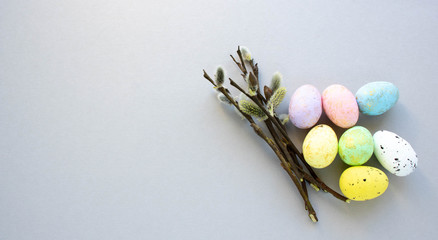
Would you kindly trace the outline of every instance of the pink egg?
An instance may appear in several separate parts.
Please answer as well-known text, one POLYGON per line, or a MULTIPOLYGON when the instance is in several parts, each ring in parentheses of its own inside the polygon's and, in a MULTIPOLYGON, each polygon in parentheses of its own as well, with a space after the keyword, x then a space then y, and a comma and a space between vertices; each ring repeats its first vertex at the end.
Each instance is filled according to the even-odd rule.
POLYGON ((289 108, 289 115, 292 123, 297 127, 301 129, 305 129, 313 127, 318 121, 322 113, 322 109, 321 96, 317 88, 311 85, 303 85, 295 91, 290 101, 289 108))
POLYGON ((355 125, 358 120, 359 116, 359 111, 357 103, 354 94, 345 87, 341 85, 336 84, 328 87, 324 90, 322 96, 322 100, 323 108, 326 114, 331 121, 338 126, 344 128, 349 128, 355 125))

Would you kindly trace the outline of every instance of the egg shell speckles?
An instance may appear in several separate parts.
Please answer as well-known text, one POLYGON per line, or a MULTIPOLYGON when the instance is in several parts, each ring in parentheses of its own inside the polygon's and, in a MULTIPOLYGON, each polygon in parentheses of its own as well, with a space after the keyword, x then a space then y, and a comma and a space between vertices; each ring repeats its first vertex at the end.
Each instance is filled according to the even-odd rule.
POLYGON ((305 161, 311 166, 315 168, 324 168, 330 165, 336 157, 338 149, 338 143, 336 134, 330 126, 322 124, 318 125, 311 129, 305 138, 303 144, 303 153, 305 161))
POLYGON ((396 134, 389 131, 381 130, 375 133, 373 137, 374 141, 374 153, 376 157, 383 167, 393 174, 397 176, 406 176, 413 172, 416 168, 418 163, 418 159, 417 155, 411 145, 405 140, 396 134))
POLYGON ((321 95, 316 87, 309 85, 303 85, 296 90, 291 98, 289 106, 289 115, 292 123, 297 127, 301 129, 307 129, 313 127, 318 121, 322 113, 322 108, 321 95))
POLYGON ((326 114, 331 121, 338 126, 344 128, 349 128, 353 126, 357 123, 359 116, 359 111, 355 96, 345 87, 339 84, 335 84, 328 87, 324 90, 322 96, 323 108, 326 114))
POLYGON ((339 154, 341 158, 346 164, 354 166, 362 165, 370 159, 373 153, 374 146, 372 134, 365 128, 361 126, 356 126, 351 128, 344 132, 339 141, 339 154))
POLYGON ((346 197, 352 200, 357 201, 362 201, 369 200, 375 198, 379 196, 385 192, 388 186, 389 182, 387 177, 385 173, 377 168, 366 166, 355 166, 347 169, 342 173, 339 181, 339 185, 342 192, 346 197))
POLYGON ((399 91, 397 87, 393 84, 389 82, 372 82, 363 86, 358 90, 356 94, 356 98, 360 112, 367 115, 379 115, 384 113, 393 107, 397 101, 399 97, 399 91))

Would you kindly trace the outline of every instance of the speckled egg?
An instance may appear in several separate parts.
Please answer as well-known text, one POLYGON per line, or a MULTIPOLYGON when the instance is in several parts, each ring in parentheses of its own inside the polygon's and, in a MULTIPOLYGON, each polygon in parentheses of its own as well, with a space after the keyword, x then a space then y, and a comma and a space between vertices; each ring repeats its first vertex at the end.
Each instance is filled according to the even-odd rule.
POLYGON ((311 129, 305 138, 303 144, 303 153, 305 161, 311 166, 315 168, 324 168, 330 165, 336 157, 338 149, 338 144, 337 137, 335 133, 332 128, 327 125, 322 124, 318 125, 311 129))
POLYGON ((344 128, 349 128, 355 125, 358 120, 359 116, 359 111, 355 96, 345 87, 339 84, 335 84, 328 87, 324 90, 322 96, 323 108, 326 114, 331 121, 338 126, 344 128))
POLYGON ((322 113, 322 107, 321 96, 317 88, 311 85, 303 85, 296 90, 292 96, 290 101, 289 108, 289 115, 292 123, 297 127, 301 129, 307 129, 313 127, 318 121, 322 113))
POLYGON ((354 166, 362 165, 370 159, 373 153, 374 146, 373 141, 373 137, 371 133, 365 128, 361 126, 356 126, 349 129, 343 133, 339 141, 339 154, 341 158, 346 164, 354 166))
POLYGON ((397 101, 399 97, 399 91, 397 87, 393 84, 389 82, 372 82, 363 86, 358 90, 356 94, 356 98, 360 112, 367 115, 378 115, 382 114, 390 109, 394 106, 397 101))
POLYGON ((374 141, 374 153, 376 157, 383 167, 393 174, 397 176, 406 176, 413 172, 417 166, 418 162, 418 158, 416 153, 410 144, 405 140, 401 137, 396 134, 389 131, 384 130, 380 130, 375 133, 373 137, 374 141))
POLYGON ((363 201, 373 199, 379 196, 385 192, 388 186, 389 182, 387 177, 385 173, 377 168, 366 166, 354 166, 345 170, 341 175, 339 182, 340 188, 343 194, 348 198, 355 201, 363 201))

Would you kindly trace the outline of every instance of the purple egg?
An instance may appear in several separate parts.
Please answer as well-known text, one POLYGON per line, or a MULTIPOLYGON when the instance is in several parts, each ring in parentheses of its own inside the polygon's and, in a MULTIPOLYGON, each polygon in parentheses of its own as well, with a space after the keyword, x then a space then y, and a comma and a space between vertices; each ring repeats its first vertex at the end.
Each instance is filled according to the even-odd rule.
POLYGON ((303 85, 295 91, 290 101, 289 110, 289 115, 292 123, 297 127, 301 129, 307 129, 313 127, 318 121, 322 113, 322 106, 321 95, 317 88, 312 85, 303 85))

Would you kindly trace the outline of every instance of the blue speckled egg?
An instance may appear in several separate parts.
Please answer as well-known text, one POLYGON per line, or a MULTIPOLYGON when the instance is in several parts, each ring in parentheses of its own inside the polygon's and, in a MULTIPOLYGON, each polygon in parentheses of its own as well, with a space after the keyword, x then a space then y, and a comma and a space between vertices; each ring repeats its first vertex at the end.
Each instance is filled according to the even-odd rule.
POLYGON ((356 98, 360 112, 367 115, 379 115, 384 113, 394 106, 397 101, 399 97, 399 92, 397 87, 393 84, 389 82, 372 82, 363 86, 358 90, 356 94, 356 98))

